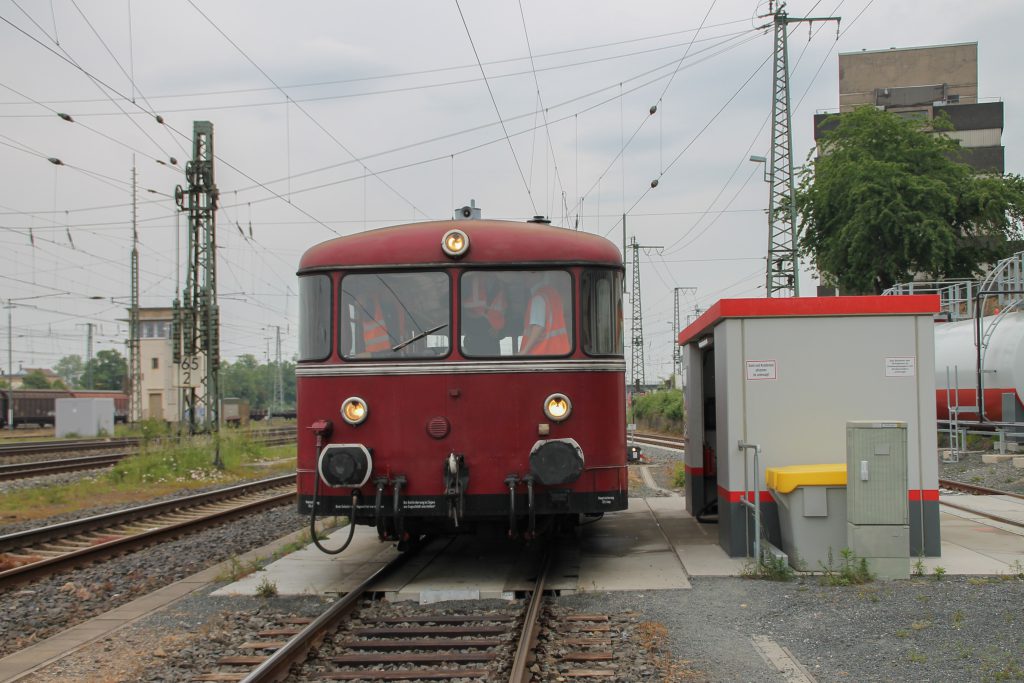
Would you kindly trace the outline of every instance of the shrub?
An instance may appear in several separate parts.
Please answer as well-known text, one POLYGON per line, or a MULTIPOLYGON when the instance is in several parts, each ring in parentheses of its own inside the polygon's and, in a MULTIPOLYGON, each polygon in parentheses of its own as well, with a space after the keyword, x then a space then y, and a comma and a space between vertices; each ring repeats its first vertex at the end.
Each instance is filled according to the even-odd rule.
POLYGON ((634 420, 646 428, 666 432, 683 432, 684 409, 682 391, 670 389, 652 392, 642 396, 635 397, 633 404, 634 420))

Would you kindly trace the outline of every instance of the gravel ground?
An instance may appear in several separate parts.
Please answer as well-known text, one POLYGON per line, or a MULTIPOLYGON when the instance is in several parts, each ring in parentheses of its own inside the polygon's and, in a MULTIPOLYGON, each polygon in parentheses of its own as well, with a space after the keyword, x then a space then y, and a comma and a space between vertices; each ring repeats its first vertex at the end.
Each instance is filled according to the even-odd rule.
POLYGON ((1014 493, 1024 494, 1024 469, 1015 467, 1011 461, 991 464, 982 463, 982 455, 987 453, 994 454, 996 451, 972 452, 962 455, 957 463, 945 463, 940 460, 939 478, 991 488, 1014 493))
MULTIPOLYGON (((615 681, 784 681, 784 677, 761 658, 753 644, 753 636, 766 636, 789 650, 815 679, 822 682, 929 681, 1024 681, 1024 616, 1018 606, 1024 601, 1024 579, 1017 576, 985 579, 933 578, 845 587, 824 587, 812 578, 781 584, 737 578, 694 578, 692 590, 576 594, 552 599, 547 614, 596 613, 612 615, 619 674, 615 681)), ((215 657, 232 653, 259 630, 280 626, 282 616, 312 616, 328 602, 321 598, 215 598, 201 594, 189 597, 36 674, 32 681, 188 681, 192 675, 212 670, 215 657)), ((410 602, 387 606, 393 614, 425 609, 410 602)), ((542 660, 541 681, 559 680, 542 660)), ((433 605, 430 609, 465 609, 457 603, 433 605)), ((551 650, 553 644, 546 637, 543 650, 551 650)))
MULTIPOLYGON (((693 590, 579 594, 555 598, 550 609, 615 615, 624 632, 642 634, 656 641, 644 651, 629 651, 631 681, 781 681, 786 679, 760 657, 751 638, 766 635, 790 651, 818 681, 1024 681, 1024 575, 1019 576, 926 578, 843 587, 822 586, 815 576, 783 584, 739 578, 693 578, 693 590)), ((170 610, 144 619, 94 647, 48 668, 37 681, 185 681, 198 672, 210 669, 213 658, 260 629, 275 626, 284 615, 312 615, 325 604, 322 598, 212 598, 200 593, 175 604, 170 610)), ((69 588, 70 574, 50 587, 33 586, 36 595, 0 595, 0 634, 6 638, 31 630, 28 619, 11 620, 10 615, 27 606, 44 616, 51 610, 78 612, 74 590, 89 589, 86 581, 69 588)), ((672 467, 682 454, 646 446, 651 471, 660 487, 669 488, 672 467)), ((986 466, 979 475, 980 455, 970 455, 961 463, 966 482, 977 476, 999 477, 999 467, 986 466)), ((285 521, 250 524, 272 529, 277 536, 303 524, 291 510, 281 511, 285 521)), ((166 566, 173 572, 173 558, 203 554, 200 548, 167 550, 167 556, 140 567, 166 566)), ((119 581, 130 569, 98 571, 92 582, 119 581)), ((650 491, 640 483, 634 483, 631 496, 650 491)), ((36 616, 44 622, 55 623, 60 617, 36 616)), ((207 544, 219 549, 222 539, 207 544)), ((616 648, 637 646, 616 642, 616 648)))
POLYGON ((0 594, 0 656, 9 654, 57 632, 215 564, 267 544, 287 534, 305 527, 309 520, 297 514, 292 506, 285 506, 253 515, 170 542, 161 544, 95 565, 69 572, 64 572, 0 594))

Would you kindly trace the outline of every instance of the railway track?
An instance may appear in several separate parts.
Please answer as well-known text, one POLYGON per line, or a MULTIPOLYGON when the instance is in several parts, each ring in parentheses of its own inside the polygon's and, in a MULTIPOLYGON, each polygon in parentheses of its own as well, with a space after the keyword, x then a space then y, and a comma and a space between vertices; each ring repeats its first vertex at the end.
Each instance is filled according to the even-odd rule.
MULTIPOLYGON (((682 437, 674 437, 662 435, 642 433, 638 432, 632 436, 632 442, 644 445, 650 445, 679 450, 684 450, 684 443, 682 437)), ((628 436, 627 442, 631 441, 628 436)))
POLYGON ((247 514, 292 502, 295 494, 295 474, 290 474, 153 504, 149 504, 115 512, 0 536, 0 590, 63 570, 100 560, 195 531, 247 514))
POLYGON ((112 466, 131 454, 127 452, 122 452, 70 458, 0 465, 0 481, 19 479, 69 472, 95 469, 112 466))
MULTIPOLYGON (((968 493, 974 496, 1001 496, 1024 500, 1024 495, 979 486, 950 480, 940 479, 939 486, 944 489, 968 493)), ((974 514, 1005 524, 1024 529, 1024 522, 969 506, 955 503, 947 499, 940 501, 942 505, 962 511, 974 514)))
POLYGON ((449 680, 509 681, 515 683, 545 680, 535 672, 541 632, 557 632, 561 677, 608 677, 617 673, 607 663, 614 659, 608 615, 576 615, 544 620, 544 593, 551 552, 543 553, 536 579, 524 604, 501 607, 467 601, 455 609, 394 607, 389 603, 372 600, 375 585, 417 554, 413 549, 383 567, 316 618, 292 618, 259 633, 233 649, 253 653, 224 656, 218 662, 219 671, 196 675, 194 681, 244 681, 248 683, 282 681, 292 672, 301 671, 300 678, 374 681, 449 680), (602 669, 583 668, 601 663, 602 669))
MULTIPOLYGON (((57 441, 37 441, 0 444, 0 459, 9 461, 20 456, 27 456, 52 453, 52 454, 93 450, 128 450, 137 449, 140 444, 141 439, 137 437, 88 439, 73 439, 57 441)), ((296 434, 295 427, 288 427, 254 431, 250 432, 251 436, 266 442, 278 439, 294 439, 296 434)))

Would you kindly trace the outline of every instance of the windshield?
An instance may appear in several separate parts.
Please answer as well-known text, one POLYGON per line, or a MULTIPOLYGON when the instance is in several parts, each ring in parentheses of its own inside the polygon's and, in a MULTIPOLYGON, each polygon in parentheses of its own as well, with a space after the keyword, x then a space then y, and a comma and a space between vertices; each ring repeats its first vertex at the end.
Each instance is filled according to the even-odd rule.
POLYGON ((447 274, 440 272, 349 274, 342 279, 340 303, 341 335, 341 356, 347 360, 429 358, 447 355, 450 349, 450 286, 447 274))
POLYGON ((569 273, 563 270, 502 271, 480 270, 464 272, 460 280, 461 351, 466 357, 567 356, 573 348, 572 279, 569 273))

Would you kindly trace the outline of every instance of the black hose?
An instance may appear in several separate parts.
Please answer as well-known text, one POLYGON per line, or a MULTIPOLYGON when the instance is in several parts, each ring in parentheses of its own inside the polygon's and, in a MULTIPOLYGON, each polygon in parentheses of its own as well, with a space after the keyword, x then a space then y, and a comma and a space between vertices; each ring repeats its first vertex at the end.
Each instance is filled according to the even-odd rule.
POLYGON ((339 554, 349 546, 354 536, 356 507, 359 494, 358 490, 352 489, 352 503, 351 512, 349 518, 349 525, 350 531, 347 539, 342 546, 334 550, 330 550, 321 545, 317 536, 317 532, 315 527, 320 478, 319 473, 314 473, 315 478, 314 493, 310 518, 310 532, 313 542, 319 550, 328 555, 335 555, 339 554))

